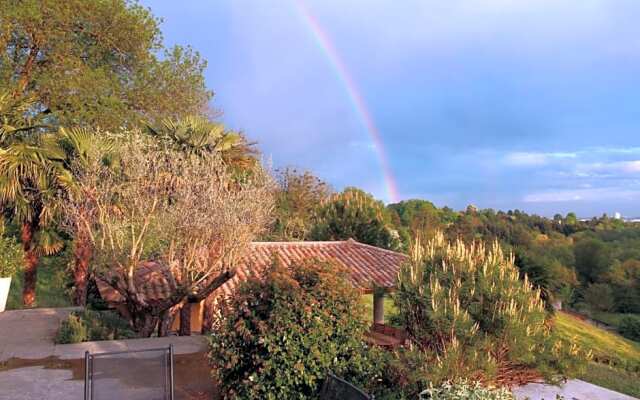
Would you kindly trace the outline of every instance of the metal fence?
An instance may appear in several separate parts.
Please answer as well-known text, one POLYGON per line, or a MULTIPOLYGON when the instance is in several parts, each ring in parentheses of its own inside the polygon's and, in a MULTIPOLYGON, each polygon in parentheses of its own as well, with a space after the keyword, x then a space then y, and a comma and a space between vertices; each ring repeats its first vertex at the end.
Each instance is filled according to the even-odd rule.
POLYGON ((107 400, 116 399, 139 400, 174 400, 173 359, 173 345, 165 348, 132 351, 112 352, 92 354, 85 352, 85 400, 107 400))
POLYGON ((369 396, 361 390, 348 382, 332 374, 329 373, 322 387, 320 397, 321 400, 374 400, 374 395, 369 396))

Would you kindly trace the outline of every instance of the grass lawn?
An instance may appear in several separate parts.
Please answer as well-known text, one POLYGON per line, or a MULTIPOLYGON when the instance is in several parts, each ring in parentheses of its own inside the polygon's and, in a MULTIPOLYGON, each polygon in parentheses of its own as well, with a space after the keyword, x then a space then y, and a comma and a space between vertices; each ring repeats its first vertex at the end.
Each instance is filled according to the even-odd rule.
POLYGON ((589 364, 589 366, 585 374, 580 377, 583 380, 599 386, 635 397, 640 398, 640 374, 637 374, 610 367, 606 365, 593 362, 589 364))
MULTIPOLYGON (((42 257, 38 271, 36 293, 36 301, 37 307, 67 307, 72 305, 66 290, 67 279, 65 271, 65 267, 60 265, 60 258, 52 257, 42 257)), ((10 291, 7 303, 7 309, 18 309, 23 308, 22 303, 22 289, 23 283, 22 272, 20 272, 12 278, 10 291)))
POLYGON ((594 357, 594 362, 590 364, 586 373, 580 378, 586 381, 633 396, 640 396, 640 344, 626 339, 616 334, 594 326, 570 315, 560 312, 556 318, 556 327, 560 335, 579 344, 583 348, 592 350, 594 357))

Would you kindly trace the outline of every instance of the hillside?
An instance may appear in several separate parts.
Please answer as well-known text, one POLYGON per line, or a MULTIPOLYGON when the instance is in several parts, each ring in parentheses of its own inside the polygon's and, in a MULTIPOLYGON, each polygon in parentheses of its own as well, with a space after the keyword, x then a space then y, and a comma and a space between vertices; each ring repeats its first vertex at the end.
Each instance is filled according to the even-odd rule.
POLYGON ((626 339, 616 334, 594 326, 567 313, 559 312, 556 318, 556 327, 560 335, 576 342, 581 346, 592 351, 594 358, 587 371, 580 379, 640 398, 640 344, 626 339))

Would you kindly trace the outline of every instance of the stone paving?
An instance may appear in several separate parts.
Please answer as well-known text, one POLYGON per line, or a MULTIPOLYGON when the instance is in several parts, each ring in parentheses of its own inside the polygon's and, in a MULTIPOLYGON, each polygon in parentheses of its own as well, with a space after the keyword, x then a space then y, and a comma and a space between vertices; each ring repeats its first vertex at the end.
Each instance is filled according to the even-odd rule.
POLYGON ((578 379, 572 379, 560 386, 533 383, 514 389, 513 392, 517 399, 522 400, 528 399, 531 400, 555 400, 557 395, 561 396, 566 400, 633 400, 636 398, 600 387, 578 379))
MULTIPOLYGON (((94 353, 162 348, 173 344, 176 357, 176 399, 191 399, 210 398, 215 392, 204 355, 206 348, 206 339, 202 336, 151 338, 93 342, 56 345, 53 340, 60 321, 77 308, 61 308, 59 309, 38 309, 6 311, 0 314, 0 400, 52 399, 82 399, 84 383, 83 379, 84 357, 86 351, 94 353)), ((122 383, 113 382, 113 390, 117 389, 122 383)))

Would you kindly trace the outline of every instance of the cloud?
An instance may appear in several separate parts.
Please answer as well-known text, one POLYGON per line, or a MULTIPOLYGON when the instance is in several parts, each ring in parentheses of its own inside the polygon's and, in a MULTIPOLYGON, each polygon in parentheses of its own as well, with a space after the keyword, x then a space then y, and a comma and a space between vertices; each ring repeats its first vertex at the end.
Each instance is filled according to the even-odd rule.
POLYGON ((623 200, 630 201, 640 199, 640 187, 635 190, 631 189, 624 189, 617 187, 608 187, 604 188, 580 189, 571 189, 539 192, 528 194, 522 199, 526 203, 547 203, 570 202, 593 202, 617 200, 618 201, 623 200))
POLYGON ((566 152, 554 153, 524 152, 511 152, 506 154, 504 160, 507 165, 518 166, 536 166, 547 165, 555 160, 570 159, 574 159, 577 157, 577 153, 566 152))

